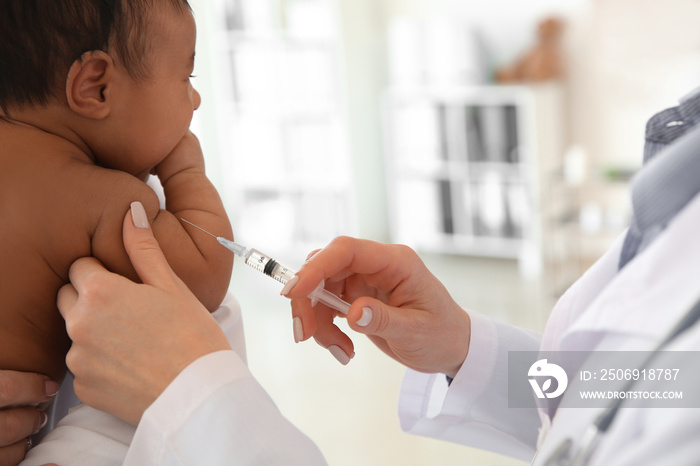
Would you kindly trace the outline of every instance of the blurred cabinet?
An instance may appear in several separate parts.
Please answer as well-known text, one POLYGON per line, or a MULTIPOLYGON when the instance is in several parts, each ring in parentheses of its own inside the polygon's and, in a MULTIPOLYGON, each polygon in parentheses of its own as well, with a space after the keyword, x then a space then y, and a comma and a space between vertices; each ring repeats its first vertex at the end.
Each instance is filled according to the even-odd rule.
POLYGON ((409 244, 417 249, 434 252, 518 259, 524 276, 540 276, 545 265, 566 261, 569 248, 563 243, 565 236, 556 227, 558 218, 570 209, 561 176, 564 130, 562 89, 554 83, 534 86, 474 86, 437 89, 394 90, 389 92, 385 101, 386 169, 393 241, 409 244))
POLYGON ((244 243, 267 245, 267 250, 295 250, 308 251, 310 247, 319 247, 336 235, 352 233, 354 220, 346 212, 353 212, 345 127, 340 82, 341 45, 337 7, 335 0, 215 0, 214 7, 218 23, 222 76, 216 103, 220 151, 227 203, 237 237, 244 243))

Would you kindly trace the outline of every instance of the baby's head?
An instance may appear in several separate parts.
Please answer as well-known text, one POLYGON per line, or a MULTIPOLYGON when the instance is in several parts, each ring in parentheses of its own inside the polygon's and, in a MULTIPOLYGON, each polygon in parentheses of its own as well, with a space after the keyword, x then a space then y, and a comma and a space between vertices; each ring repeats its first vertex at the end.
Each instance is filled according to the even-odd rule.
POLYGON ((108 167, 122 169, 135 174, 146 168, 121 161, 124 153, 156 151, 161 160, 179 141, 189 126, 193 110, 199 106, 199 96, 188 81, 194 64, 195 28, 188 0, 0 0, 0 113, 10 117, 29 108, 48 108, 59 104, 70 110, 71 130, 78 133, 98 162, 108 167), (141 141, 140 146, 129 142, 140 138, 152 140, 150 144, 141 141))

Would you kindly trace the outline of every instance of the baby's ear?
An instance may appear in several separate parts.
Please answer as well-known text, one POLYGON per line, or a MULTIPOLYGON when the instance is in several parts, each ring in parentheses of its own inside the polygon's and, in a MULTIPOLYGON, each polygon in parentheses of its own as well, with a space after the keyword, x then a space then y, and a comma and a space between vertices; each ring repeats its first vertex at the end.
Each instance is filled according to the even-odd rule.
POLYGON ((71 109, 76 113, 87 118, 96 119, 103 119, 109 115, 111 106, 110 93, 112 89, 114 76, 114 62, 111 56, 102 51, 91 51, 85 53, 73 63, 68 73, 66 84, 66 94, 68 103, 71 109))

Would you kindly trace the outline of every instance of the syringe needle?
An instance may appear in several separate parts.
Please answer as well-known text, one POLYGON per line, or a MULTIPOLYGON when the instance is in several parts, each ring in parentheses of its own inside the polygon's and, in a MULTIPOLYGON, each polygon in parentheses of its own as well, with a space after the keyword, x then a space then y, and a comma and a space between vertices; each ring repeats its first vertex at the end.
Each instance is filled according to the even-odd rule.
MULTIPOLYGON (((232 241, 222 237, 218 237, 204 229, 181 217, 181 220, 213 237, 223 246, 237 255, 246 259, 245 263, 259 271, 285 284, 296 272, 283 265, 278 263, 268 256, 264 255, 256 250, 248 250, 243 246, 232 241), (252 252, 261 257, 259 260, 249 261, 249 257, 252 252)), ((351 305, 324 288, 323 280, 308 296, 312 302, 313 307, 319 302, 346 315, 351 305)))
POLYGON ((217 236, 192 223, 188 221, 181 217, 181 220, 191 225, 209 235, 213 237, 223 246, 232 252, 242 257, 248 252, 245 247, 230 240, 222 237, 217 236))
POLYGON ((194 224, 183 218, 181 218, 181 220, 193 226, 198 229, 215 238, 219 238, 213 234, 194 224))

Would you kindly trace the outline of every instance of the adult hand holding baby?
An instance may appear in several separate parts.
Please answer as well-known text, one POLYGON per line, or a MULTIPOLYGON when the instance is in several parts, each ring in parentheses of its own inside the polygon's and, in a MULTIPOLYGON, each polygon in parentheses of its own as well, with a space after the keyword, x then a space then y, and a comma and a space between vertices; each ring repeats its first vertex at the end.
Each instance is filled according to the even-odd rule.
POLYGON ((66 321, 67 331, 73 342, 66 359, 69 368, 75 376, 74 391, 81 400, 94 408, 109 412, 134 425, 138 423, 143 413, 182 370, 199 357, 216 351, 230 349, 228 341, 212 316, 171 269, 152 234, 146 215, 140 203, 133 203, 123 223, 123 233, 125 248, 143 284, 138 284, 108 271, 95 258, 81 258, 73 264, 70 270, 71 283, 61 288, 58 297, 58 307, 66 321))
POLYGON ((0 370, 0 466, 15 466, 23 459, 28 449, 31 445, 30 436, 39 431, 46 423, 47 416, 34 406, 50 400, 58 391, 58 384, 47 377, 39 374, 27 373, 5 370, 0 370))

